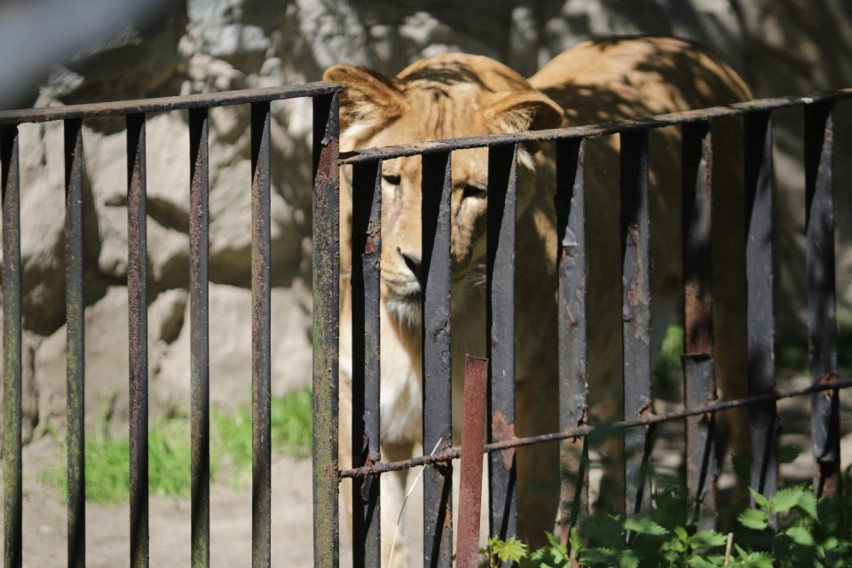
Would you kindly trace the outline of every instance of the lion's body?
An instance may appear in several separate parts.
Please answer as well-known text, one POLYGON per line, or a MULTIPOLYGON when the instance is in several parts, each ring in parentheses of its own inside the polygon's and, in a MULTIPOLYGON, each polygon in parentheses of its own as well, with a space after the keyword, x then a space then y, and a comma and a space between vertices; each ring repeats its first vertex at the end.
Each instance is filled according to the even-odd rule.
MULTIPOLYGON (((749 97, 748 90, 728 67, 689 44, 675 40, 647 38, 582 44, 560 55, 528 81, 492 59, 459 54, 444 54, 417 62, 392 79, 344 65, 326 71, 326 79, 346 86, 341 102, 341 150, 594 123, 728 103, 749 97)), ((420 158, 390 159, 383 164, 381 344, 382 460, 406 459, 421 438, 422 398, 419 283, 414 273, 420 254, 420 158)), ((553 204, 555 181, 553 161, 548 152, 522 147, 519 151, 516 280, 516 434, 525 435, 558 431, 557 391, 556 232, 553 204)), ((589 228, 589 311, 591 351, 590 390, 601 415, 616 415, 620 347, 620 304, 617 140, 602 139, 588 143, 586 161, 589 228)), ((459 410, 464 353, 485 354, 485 235, 487 151, 480 149, 452 153, 452 357, 455 409, 459 410)), ((554 526, 559 480, 557 446, 551 445, 518 451, 519 527, 524 537, 535 539, 554 526)), ((679 153, 679 132, 668 128, 652 145, 651 166, 655 243, 678 244, 680 168, 672 168, 679 153), (657 153, 668 153, 668 159, 656 160, 657 153)), ((341 282, 341 444, 342 465, 351 461, 349 430, 351 418, 351 289, 345 277, 341 282)), ((679 265, 680 247, 664 248, 654 248, 654 293, 670 300, 679 265)), ((351 187, 348 173, 341 173, 341 270, 344 275, 351 269, 351 187)), ((383 542, 388 546, 402 499, 402 485, 382 476, 383 542)), ((658 303, 674 307, 674 301, 658 303)))

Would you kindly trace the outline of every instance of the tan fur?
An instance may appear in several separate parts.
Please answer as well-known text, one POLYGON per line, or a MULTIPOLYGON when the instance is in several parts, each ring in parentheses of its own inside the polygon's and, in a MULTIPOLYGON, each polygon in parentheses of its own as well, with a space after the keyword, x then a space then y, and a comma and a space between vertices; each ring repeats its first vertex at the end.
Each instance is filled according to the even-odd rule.
MULTIPOLYGON (((371 71, 340 65, 326 71, 325 80, 345 85, 341 101, 342 151, 439 139, 579 125, 727 103, 748 98, 750 92, 727 66, 690 44, 672 39, 641 38, 583 43, 557 57, 528 81, 501 64, 483 56, 444 54, 416 62, 392 79, 371 71)), ((382 359, 382 460, 406 459, 421 436, 421 355, 418 283, 401 254, 420 257, 420 157, 387 160, 383 167, 381 347, 382 359)), ((558 430, 556 359, 554 172, 552 156, 535 148, 522 148, 519 158, 518 222, 516 274, 517 414, 516 434, 524 436, 558 430)), ((617 416, 620 339, 620 266, 617 139, 590 140, 587 149, 587 187, 589 219, 589 310, 591 352, 590 388, 597 412, 605 417, 617 416)), ((452 153, 452 348, 455 410, 461 408, 460 392, 464 353, 484 355, 485 321, 484 285, 487 150, 477 149, 452 153)), ((679 130, 667 128, 652 141, 654 299, 671 298, 679 267, 679 130)), ((558 498, 558 448, 553 444, 518 451, 519 527, 522 536, 537 542, 544 530, 552 530, 558 498)), ((350 464, 351 289, 345 276, 341 282, 341 465, 350 464)), ((385 563, 402 497, 402 479, 382 476, 382 527, 385 563)), ((351 173, 345 167, 341 175, 341 269, 344 276, 351 268, 351 173)), ((737 158, 718 154, 719 175, 738 167, 737 158)), ((736 303, 723 288, 719 302, 735 311, 736 303)), ((719 177, 720 187, 737 187, 736 177, 719 177)), ((742 357, 735 348, 728 368, 735 369, 742 357)), ((655 312, 656 320, 663 331, 669 315, 655 312)), ((738 199, 736 189, 718 201, 738 199)), ((732 248, 733 264, 740 259, 732 248)))

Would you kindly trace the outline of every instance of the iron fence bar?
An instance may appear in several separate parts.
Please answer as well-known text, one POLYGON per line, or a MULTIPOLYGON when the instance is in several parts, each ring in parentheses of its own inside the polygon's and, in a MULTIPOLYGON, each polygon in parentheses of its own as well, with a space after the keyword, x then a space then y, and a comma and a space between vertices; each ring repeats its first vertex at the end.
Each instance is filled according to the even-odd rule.
MULTIPOLYGON (((747 338, 749 395, 764 394, 775 390, 774 342, 775 324, 773 301, 772 191, 772 133, 770 112, 759 111, 745 115, 745 130, 744 147, 747 238, 746 247, 747 317, 747 338)), ((777 410, 773 402, 752 406, 750 412, 750 440, 751 451, 750 486, 769 498, 777 492, 777 410)))
MULTIPOLYGON (((491 453, 509 449, 544 443, 559 441, 574 437, 587 437, 597 429, 604 428, 608 431, 657 425, 661 423, 709 413, 715 413, 761 403, 773 403, 783 399, 802 396, 830 390, 837 391, 852 387, 852 379, 843 379, 830 384, 812 385, 805 388, 763 394, 740 399, 718 402, 698 408, 688 409, 661 414, 650 415, 644 418, 632 420, 625 420, 601 425, 578 428, 565 432, 557 432, 520 438, 516 437, 505 441, 486 444, 483 451, 491 453)), ((461 454, 460 449, 454 448, 439 454, 435 454, 394 462, 383 462, 372 466, 343 470, 339 472, 339 479, 370 476, 422 466, 437 462, 458 459, 461 454)))
POLYGON ((818 93, 806 96, 760 99, 723 106, 677 112, 617 122, 510 134, 467 137, 446 140, 421 142, 404 145, 358 150, 341 155, 341 163, 348 164, 401 157, 489 146, 510 145, 531 142, 541 142, 559 139, 572 139, 588 138, 634 131, 640 131, 694 122, 700 122, 722 118, 740 116, 747 113, 763 112, 821 102, 845 100, 852 97, 852 87, 827 93, 818 93))
MULTIPOLYGON (((421 282, 424 292, 422 324, 423 352, 423 448, 436 448, 443 451, 452 447, 452 381, 450 315, 450 245, 452 174, 451 176, 451 153, 440 153, 422 157, 422 252, 421 282)), ((424 485, 424 567, 452 566, 453 538, 452 488, 452 462, 445 462, 425 469, 423 477, 424 485)))
MULTIPOLYGON (((556 144, 557 185, 555 203, 559 239, 558 262, 559 290, 558 294, 559 378, 560 430, 565 431, 588 425, 588 351, 586 289, 586 217, 585 213, 584 140, 559 140, 556 144)), ((563 440, 560 450, 560 467, 561 483, 559 513, 557 524, 560 530, 559 537, 563 545, 567 545, 570 528, 574 526, 580 518, 588 513, 589 467, 587 441, 575 439, 563 440)))
POLYGON ((254 568, 269 567, 271 563, 271 342, 271 192, 270 175, 271 169, 270 102, 264 101, 251 104, 252 208, 252 444, 252 564, 254 568))
MULTIPOLYGON (((684 341, 684 404, 686 408, 698 408, 716 401, 716 386, 713 353, 712 238, 712 184, 713 150, 710 122, 685 124, 682 128, 683 221, 684 341)), ((695 508, 691 517, 704 529, 712 529, 715 523, 718 469, 715 451, 715 415, 708 414, 689 417, 686 421, 686 480, 689 494, 695 498, 695 508)))
POLYGON ((483 461, 482 450, 485 440, 485 432, 483 425, 486 419, 487 395, 487 360, 466 355, 463 392, 465 410, 462 427, 462 445, 468 450, 461 461, 458 536, 456 568, 477 568, 479 561, 479 544, 483 461))
MULTIPOLYGON (((515 232, 517 185, 517 145, 490 147, 488 157, 488 185, 486 295, 487 358, 489 362, 488 393, 489 441, 498 442, 513 438, 515 434, 515 315, 514 310, 515 284, 515 232)), ((489 506, 490 534, 504 540, 517 534, 517 509, 515 453, 513 449, 489 455, 489 506)))
MULTIPOLYGON (((809 354, 812 380, 814 384, 836 381, 838 376, 837 355, 837 337, 835 315, 834 216, 833 205, 833 102, 824 102, 805 107, 806 238, 807 247, 809 354)), ((832 495, 838 493, 840 482, 840 449, 839 396, 837 392, 826 391, 812 396, 812 440, 815 463, 814 488, 818 495, 832 495)))
POLYGON ((20 179, 18 126, 0 126, 0 164, 2 168, 2 207, 3 281, 3 349, 4 373, 3 380, 4 396, 3 401, 4 423, 3 440, 4 514, 4 567, 9 568, 20 568, 22 564, 22 373, 21 260, 20 235, 20 179))
POLYGON ((130 505, 130 563, 132 568, 147 568, 149 561, 148 457, 148 353, 147 284, 146 157, 146 131, 144 114, 131 114, 126 117, 128 184, 128 301, 129 323, 129 357, 130 505))
POLYGON ((67 386, 66 418, 67 486, 68 567, 85 567, 86 508, 85 503, 85 428, 84 424, 85 392, 84 276, 83 201, 83 151, 82 120, 70 119, 64 122, 65 180, 65 228, 66 232, 65 253, 67 356, 66 370, 67 386))
MULTIPOLYGON (((380 462, 380 320, 379 315, 381 239, 381 162, 355 165, 353 172, 352 299, 352 464, 371 465, 380 462)), ((381 561, 380 485, 379 477, 369 477, 353 481, 353 555, 355 567, 379 566, 381 561)))
POLYGON ((339 188, 337 163, 339 143, 338 94, 330 94, 313 98, 313 358, 313 504, 314 519, 313 532, 314 568, 337 568, 339 561, 338 460, 338 426, 339 264, 339 188))
POLYGON ((0 125, 9 125, 23 123, 32 123, 79 118, 110 116, 119 116, 179 110, 193 108, 206 108, 218 106, 226 106, 267 101, 328 95, 343 90, 340 85, 322 82, 211 93, 98 103, 0 111, 0 125))
MULTIPOLYGON (((652 413, 651 366, 650 227, 648 185, 648 131, 621 133, 621 222, 622 228, 623 284, 624 414, 625 420, 652 413)), ((637 428, 625 431, 625 512, 629 515, 651 508, 650 476, 648 472, 652 437, 648 428, 637 428)))
POLYGON ((189 110, 190 162, 190 309, 191 463, 191 560, 193 568, 207 567, 210 563, 210 417, 209 394, 209 243, 208 108, 194 108, 189 110))

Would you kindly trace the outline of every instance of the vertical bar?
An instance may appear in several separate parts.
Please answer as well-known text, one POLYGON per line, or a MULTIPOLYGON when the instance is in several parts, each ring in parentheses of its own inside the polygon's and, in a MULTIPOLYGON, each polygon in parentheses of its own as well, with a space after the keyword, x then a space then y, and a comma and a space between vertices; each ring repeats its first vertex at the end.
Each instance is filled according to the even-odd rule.
POLYGON ((271 360, 270 354, 271 340, 271 290, 270 286, 271 264, 271 234, 270 215, 271 199, 270 102, 251 103, 252 201, 252 402, 253 406, 252 515, 252 564, 254 568, 271 566, 271 360))
POLYGON ((338 94, 313 98, 313 175, 313 432, 313 458, 314 568, 337 568, 339 561, 338 465, 338 387, 339 293, 339 189, 337 161, 339 144, 338 94))
MULTIPOLYGON (((809 353, 812 381, 814 385, 834 382, 838 378, 835 310, 834 217, 832 196, 833 188, 833 103, 823 103, 805 107, 806 222, 809 325, 809 353)), ((818 496, 837 494, 840 482, 840 452, 839 391, 823 391, 812 396, 812 438, 815 463, 814 488, 818 496)))
MULTIPOLYGON (((487 290, 486 324, 490 335, 486 350, 489 361, 489 415, 490 419, 489 442, 503 441, 513 437, 515 424, 515 320, 514 305, 515 263, 515 227, 517 176, 516 172, 517 145, 489 147, 488 179, 487 290)), ((505 540, 517 534, 517 507, 515 451, 511 449, 489 454, 489 477, 490 499, 489 508, 490 534, 505 540)))
MULTIPOLYGON (((352 316, 353 369, 352 374, 352 467, 377 464, 380 460, 380 322, 379 317, 381 234, 380 220, 381 202, 381 162, 354 165, 353 171, 353 219, 352 316)), ((380 566, 381 556, 380 512, 380 486, 378 476, 368 476, 362 479, 353 478, 353 558, 355 567, 380 566)))
MULTIPOLYGON (((644 131, 621 133, 621 206, 623 277, 624 404, 624 417, 628 420, 643 418, 652 413, 650 344, 651 340, 650 299, 650 227, 648 195, 648 132, 644 131)), ((647 469, 651 446, 651 437, 648 427, 629 428, 625 433, 625 511, 628 516, 650 507, 650 481, 647 469)))
POLYGON ((193 568, 209 567, 210 463, 209 366, 209 311, 208 282, 209 238, 208 121, 208 108, 194 108, 189 110, 190 157, 190 299, 191 427, 191 561, 193 568))
MULTIPOLYGON (((702 407, 716 400, 716 387, 713 354, 712 248, 712 140, 709 122, 685 123, 682 128, 683 224, 683 258, 684 336, 684 404, 687 409, 702 407)), ((691 518, 705 529, 713 529, 715 519, 718 470, 715 453, 715 414, 686 418, 686 449, 687 487, 690 495, 695 497, 695 509, 691 518)))
POLYGON ((0 162, 2 166, 2 195, 3 291, 3 348, 4 358, 3 380, 4 396, 3 401, 4 423, 3 439, 4 515, 4 567, 9 568, 20 568, 22 564, 22 392, 21 271, 20 232, 20 183, 18 126, 0 126, 0 162))
POLYGON ((66 258, 66 275, 67 353, 66 377, 67 381, 66 432, 67 461, 68 567, 85 567, 85 480, 84 377, 85 362, 84 307, 84 286, 83 282, 84 260, 83 233, 83 144, 81 119, 69 119, 64 122, 65 162, 66 236, 65 250, 66 258))
MULTIPOLYGON (((423 319, 423 450, 439 447, 439 452, 452 447, 452 381, 450 329, 450 200, 452 188, 450 152, 422 155, 423 172, 422 181, 422 285, 424 292, 423 319)), ((425 467, 424 476, 424 566, 452 566, 452 544, 452 461, 425 467)))
POLYGON ((464 414, 462 428, 461 483, 459 505, 459 540, 457 552, 457 568, 477 568, 478 562, 481 504, 483 448, 485 437, 485 432, 482 426, 485 422, 488 360, 467 355, 465 361, 464 388, 464 414))
POLYGON ((127 115, 128 195, 128 279, 129 311, 129 369, 130 491, 130 563, 132 568, 148 567, 149 561, 148 461, 148 415, 147 282, 146 163, 145 115, 140 113, 127 115))
MULTIPOLYGON (((771 393, 775 390, 774 344, 775 326, 773 299, 773 258, 772 235, 773 196, 772 177, 772 134, 770 114, 767 110, 745 115, 744 153, 747 236, 746 250, 747 308, 748 396, 771 393)), ((750 406, 750 441, 751 451, 750 486, 769 498, 777 491, 778 466, 776 453, 777 431, 776 406, 773 401, 750 406)))
MULTIPOLYGON (((558 261, 559 290, 558 294, 559 384, 560 430, 565 431, 586 426, 588 422, 588 355, 586 285, 586 223, 585 212, 584 153, 585 141, 581 139, 557 140, 556 174, 557 184, 555 202, 559 240, 558 261)), ((588 448, 586 438, 563 440, 560 449, 560 466, 561 484, 559 514, 557 521, 558 535, 563 545, 567 545, 570 530, 578 521, 580 517, 588 514, 588 448)))

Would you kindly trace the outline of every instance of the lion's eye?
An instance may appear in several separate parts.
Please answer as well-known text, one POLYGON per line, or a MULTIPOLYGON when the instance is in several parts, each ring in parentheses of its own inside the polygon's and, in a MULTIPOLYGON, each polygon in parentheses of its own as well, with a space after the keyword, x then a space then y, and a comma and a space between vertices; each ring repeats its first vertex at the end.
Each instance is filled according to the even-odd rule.
POLYGON ((385 182, 390 185, 396 186, 400 185, 401 181, 401 176, 399 175, 388 174, 382 176, 384 181, 385 182))
POLYGON ((462 187, 462 199, 473 198, 484 199, 487 195, 487 191, 485 188, 473 185, 467 184, 462 187))

